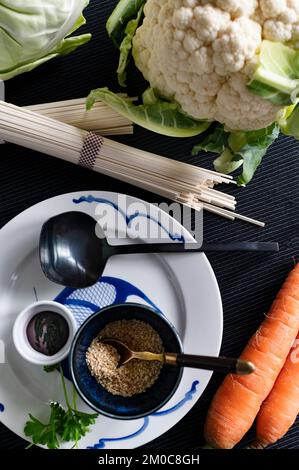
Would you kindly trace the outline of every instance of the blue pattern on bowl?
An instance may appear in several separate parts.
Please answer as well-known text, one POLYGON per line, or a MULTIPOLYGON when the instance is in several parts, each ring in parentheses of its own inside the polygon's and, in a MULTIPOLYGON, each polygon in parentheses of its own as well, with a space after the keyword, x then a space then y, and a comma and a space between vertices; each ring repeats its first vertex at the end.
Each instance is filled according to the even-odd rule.
POLYGON ((77 332, 70 355, 70 367, 73 381, 80 395, 89 406, 104 415, 120 419, 136 419, 153 413, 160 408, 171 398, 178 386, 182 375, 182 369, 170 366, 164 365, 156 382, 147 390, 143 393, 127 398, 113 395, 105 390, 91 375, 86 363, 86 352, 91 342, 108 322, 124 319, 138 319, 147 322, 159 333, 166 351, 175 352, 182 352, 182 347, 178 335, 166 319, 151 309, 137 304, 122 304, 102 309, 98 314, 90 316, 77 332))

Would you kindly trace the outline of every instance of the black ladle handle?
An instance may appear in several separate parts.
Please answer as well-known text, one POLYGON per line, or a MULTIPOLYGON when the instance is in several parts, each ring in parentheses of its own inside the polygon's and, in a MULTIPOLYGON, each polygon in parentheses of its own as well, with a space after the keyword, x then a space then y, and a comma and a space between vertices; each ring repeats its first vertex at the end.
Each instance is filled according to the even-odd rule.
POLYGON ((114 253, 115 254, 135 254, 158 253, 177 253, 188 252, 192 253, 201 252, 262 252, 275 253, 279 252, 279 244, 275 242, 232 242, 234 243, 206 244, 205 243, 201 246, 196 246, 196 244, 172 243, 149 243, 125 245, 116 245, 110 246, 114 253))
POLYGON ((170 365, 193 368, 207 370, 211 370, 217 372, 226 374, 231 373, 241 375, 247 375, 253 372, 255 369, 254 365, 250 362, 234 358, 201 356, 184 354, 179 354, 165 353, 165 363, 170 365))

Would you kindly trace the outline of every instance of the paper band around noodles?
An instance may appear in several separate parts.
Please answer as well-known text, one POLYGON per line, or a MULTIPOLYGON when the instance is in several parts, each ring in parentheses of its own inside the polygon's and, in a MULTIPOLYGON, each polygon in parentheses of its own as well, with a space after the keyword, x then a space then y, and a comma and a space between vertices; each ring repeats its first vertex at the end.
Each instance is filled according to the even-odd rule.
POLYGON ((97 156, 98 156, 104 141, 102 137, 97 135, 92 132, 89 132, 86 137, 82 148, 79 160, 78 165, 89 169, 93 169, 96 161, 97 156))

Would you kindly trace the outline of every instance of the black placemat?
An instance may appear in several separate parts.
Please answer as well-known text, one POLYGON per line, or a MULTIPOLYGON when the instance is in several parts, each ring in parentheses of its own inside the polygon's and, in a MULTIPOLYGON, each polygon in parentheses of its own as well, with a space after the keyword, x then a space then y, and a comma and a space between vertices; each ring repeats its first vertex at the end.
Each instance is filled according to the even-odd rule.
MULTIPOLYGON (((239 200, 238 212, 266 221, 267 225, 264 230, 239 222, 232 223, 209 214, 205 215, 205 239, 211 242, 233 240, 268 240, 280 242, 281 252, 275 256, 223 254, 210 255, 209 259, 215 271, 222 294, 224 310, 224 333, 222 355, 238 355, 263 318, 285 277, 294 264, 299 248, 299 196, 298 185, 299 163, 299 143, 283 136, 272 148, 252 183, 245 189, 234 188, 230 190, 239 200)), ((84 29, 93 32, 93 41, 70 56, 52 61, 29 74, 24 74, 6 83, 7 100, 18 105, 24 105, 86 96, 92 88, 109 85, 112 89, 118 90, 115 75, 118 55, 106 35, 104 27, 105 20, 116 2, 109 0, 92 0, 86 12, 88 26, 84 29)), ((78 168, 74 165, 10 145, 0 146, 0 227, 29 206, 48 198, 66 192, 91 189, 106 190, 126 193, 154 202, 161 201, 158 197, 112 179, 78 168)), ((168 432, 145 447, 150 448, 174 448, 187 449, 199 445, 203 440, 203 422, 211 399, 221 381, 221 377, 214 376, 202 397, 184 419, 168 432)), ((212 168, 211 156, 191 157, 190 151, 196 139, 179 140, 158 136, 136 127, 134 136, 123 137, 119 140, 144 149, 197 165, 212 168)), ((0 424, 0 448, 24 448, 26 443, 0 424)), ((274 447, 299 449, 299 420, 285 438, 274 447)), ((134 72, 130 78, 132 96, 143 87, 141 77, 134 72)), ((244 440, 249 442, 251 434, 244 440)))

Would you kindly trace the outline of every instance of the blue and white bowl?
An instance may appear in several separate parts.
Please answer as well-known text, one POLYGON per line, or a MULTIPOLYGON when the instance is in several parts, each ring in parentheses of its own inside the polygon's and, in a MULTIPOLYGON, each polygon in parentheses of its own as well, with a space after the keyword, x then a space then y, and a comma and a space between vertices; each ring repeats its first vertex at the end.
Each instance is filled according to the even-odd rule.
POLYGON ((180 382, 182 375, 182 369, 178 367, 163 365, 159 376, 155 383, 143 393, 130 397, 124 397, 113 395, 100 385, 91 374, 86 363, 86 352, 92 341, 108 323, 123 320, 130 320, 134 319, 146 322, 161 336, 165 352, 182 353, 182 346, 179 336, 175 329, 163 315, 159 314, 152 309, 143 305, 126 303, 112 306, 103 309, 88 318, 77 331, 70 353, 70 368, 73 382, 79 394, 86 403, 97 412, 109 417, 124 420, 137 419, 152 414, 166 404, 174 394, 180 382))

